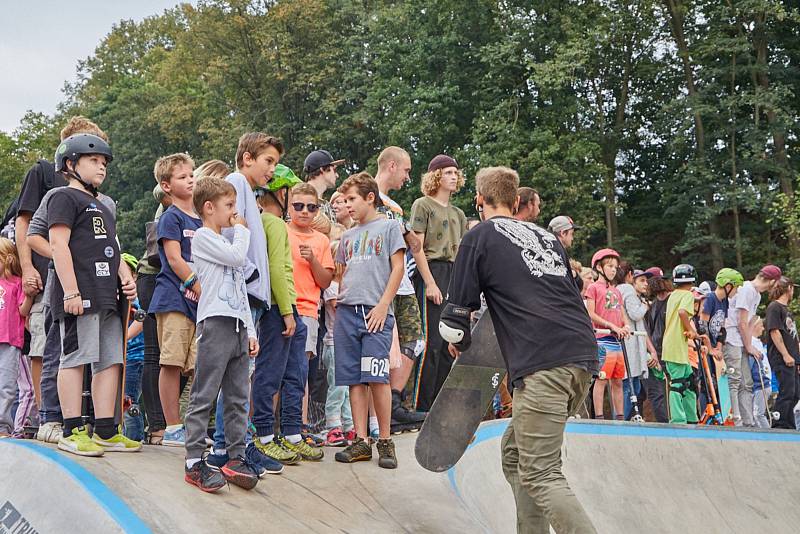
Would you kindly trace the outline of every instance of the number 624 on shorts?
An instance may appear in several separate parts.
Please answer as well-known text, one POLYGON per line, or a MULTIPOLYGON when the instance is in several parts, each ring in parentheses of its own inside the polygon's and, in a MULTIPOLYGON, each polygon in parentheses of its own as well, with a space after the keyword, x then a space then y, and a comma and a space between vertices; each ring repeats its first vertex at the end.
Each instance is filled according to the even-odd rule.
POLYGON ((388 381, 389 373, 389 360, 388 356, 381 357, 367 356, 361 356, 361 376, 362 382, 379 382, 388 381))

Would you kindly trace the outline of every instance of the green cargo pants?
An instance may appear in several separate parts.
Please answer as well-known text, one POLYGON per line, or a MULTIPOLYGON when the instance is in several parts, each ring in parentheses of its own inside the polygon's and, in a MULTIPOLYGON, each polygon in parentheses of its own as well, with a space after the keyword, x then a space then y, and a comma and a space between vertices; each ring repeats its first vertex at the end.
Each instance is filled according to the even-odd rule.
POLYGON ((517 533, 548 534, 550 524, 557 534, 568 533, 583 534, 596 532, 588 516, 568 484, 562 472, 561 450, 567 417, 575 414, 588 393, 591 377, 589 371, 573 366, 564 366, 537 372, 524 378, 524 387, 514 390, 512 420, 501 441, 503 472, 514 493, 517 511, 517 533))

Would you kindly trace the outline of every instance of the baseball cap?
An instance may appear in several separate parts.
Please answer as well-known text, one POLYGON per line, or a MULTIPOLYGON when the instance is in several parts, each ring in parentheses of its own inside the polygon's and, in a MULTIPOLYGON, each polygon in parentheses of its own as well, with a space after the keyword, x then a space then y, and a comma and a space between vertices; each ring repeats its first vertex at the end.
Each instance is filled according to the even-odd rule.
POLYGON ((780 268, 772 264, 768 264, 761 268, 762 269, 758 273, 768 280, 777 280, 781 278, 782 272, 780 268))
POLYGON ((707 281, 703 281, 697 288, 697 290, 703 294, 704 296, 708 296, 712 291, 711 284, 707 281))
POLYGON ((441 169, 450 167, 461 168, 458 164, 455 159, 450 156, 443 154, 439 154, 433 158, 430 162, 428 166, 428 172, 432 172, 441 169))
POLYGON ((647 271, 643 271, 639 269, 635 269, 633 272, 633 278, 635 279, 641 276, 643 276, 647 278, 648 279, 654 276, 653 272, 647 271))
POLYGON ((558 233, 572 229, 578 230, 582 227, 577 226, 572 219, 568 216, 563 215, 559 215, 551 220, 548 226, 551 232, 558 233))
POLYGON ((345 159, 334 160, 330 152, 326 150, 315 150, 308 154, 304 161, 303 170, 303 174, 307 175, 311 174, 324 167, 332 165, 340 165, 344 163, 345 159))
POLYGON ((655 266, 649 268, 644 272, 649 273, 650 273, 651 277, 654 277, 663 278, 664 276, 663 270, 660 268, 655 266))

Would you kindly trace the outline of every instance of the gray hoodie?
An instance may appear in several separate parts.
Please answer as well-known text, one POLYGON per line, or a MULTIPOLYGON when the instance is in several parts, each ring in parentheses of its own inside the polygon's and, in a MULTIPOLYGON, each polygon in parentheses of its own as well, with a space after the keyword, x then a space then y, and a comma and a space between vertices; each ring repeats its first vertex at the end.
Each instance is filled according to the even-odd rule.
MULTIPOLYGON (((631 322, 630 326, 633 331, 646 331, 644 319, 649 307, 638 295, 634 287, 629 284, 621 284, 616 287, 622 296, 624 308, 628 317, 631 322)), ((625 347, 628 355, 631 377, 648 378, 648 369, 647 365, 648 357, 646 339, 641 336, 630 336, 625 342, 625 347)))

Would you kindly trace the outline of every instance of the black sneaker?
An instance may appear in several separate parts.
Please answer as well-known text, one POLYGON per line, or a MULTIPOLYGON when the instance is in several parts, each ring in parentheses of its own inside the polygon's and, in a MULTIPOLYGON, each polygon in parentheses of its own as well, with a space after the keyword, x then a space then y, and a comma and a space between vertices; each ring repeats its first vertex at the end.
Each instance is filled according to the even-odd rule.
POLYGON ((185 481, 190 484, 196 486, 203 491, 210 493, 217 491, 227 484, 225 479, 220 472, 213 469, 206 464, 205 460, 201 460, 194 464, 191 468, 185 467, 185 481))
POLYGON ((372 457, 372 449, 369 443, 359 436, 354 441, 343 450, 336 453, 335 458, 336 461, 344 463, 351 463, 359 461, 369 461, 372 457))
POLYGON ((379 439, 377 442, 377 448, 379 455, 378 465, 383 468, 390 469, 396 469, 398 464, 395 452, 395 446, 392 439, 379 439))
POLYGON ((258 481, 258 469, 241 455, 229 460, 220 470, 224 479, 244 489, 249 490, 253 489, 256 485, 258 481))
POLYGON ((401 392, 396 390, 392 390, 392 405, 391 418, 393 424, 401 425, 418 424, 421 426, 421 423, 425 420, 426 414, 422 412, 408 411, 403 405, 401 392))

